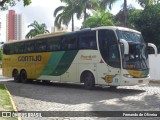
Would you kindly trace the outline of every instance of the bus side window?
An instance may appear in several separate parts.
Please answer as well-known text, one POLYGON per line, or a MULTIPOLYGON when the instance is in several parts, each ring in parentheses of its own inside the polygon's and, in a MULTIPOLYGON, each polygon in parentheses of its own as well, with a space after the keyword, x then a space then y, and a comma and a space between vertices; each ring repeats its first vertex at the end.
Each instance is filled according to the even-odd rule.
POLYGON ((61 37, 51 37, 53 38, 49 38, 47 44, 48 42, 48 50, 49 52, 56 51, 60 51, 61 49, 61 37))
POLYGON ((9 45, 7 44, 3 46, 3 53, 7 55, 11 53, 10 52, 9 45))
POLYGON ((91 31, 84 33, 82 35, 82 32, 79 36, 79 49, 95 49, 93 50, 97 49, 96 40, 96 32, 94 31, 89 32, 91 31))
POLYGON ((44 39, 37 40, 35 44, 36 48, 36 52, 46 52, 47 50, 47 39, 46 38, 42 38, 44 39))
POLYGON ((19 52, 19 44, 18 43, 14 43, 13 47, 14 45, 14 52, 13 50, 14 54, 18 54, 19 52))
POLYGON ((99 48, 102 56, 106 63, 113 67, 119 68, 120 66, 120 58, 118 44, 114 31, 110 30, 99 30, 99 34, 98 32, 99 38, 99 48))
POLYGON ((25 51, 23 52, 27 53, 30 53, 35 52, 35 46, 34 41, 30 41, 23 44, 25 44, 25 51))
POLYGON ((71 36, 65 36, 63 37, 62 46, 62 50, 76 50, 77 48, 77 37, 73 35, 69 35, 71 36))
POLYGON ((19 43, 18 50, 18 54, 23 54, 25 49, 25 45, 22 41, 22 43, 19 43))

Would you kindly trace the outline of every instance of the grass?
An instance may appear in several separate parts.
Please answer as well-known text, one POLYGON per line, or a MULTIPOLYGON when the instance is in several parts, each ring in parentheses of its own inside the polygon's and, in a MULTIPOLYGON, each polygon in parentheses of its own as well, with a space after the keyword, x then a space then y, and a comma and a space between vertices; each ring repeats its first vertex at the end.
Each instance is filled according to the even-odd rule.
MULTIPOLYGON (((14 109, 12 105, 11 100, 7 91, 7 90, 3 84, 0 84, 0 111, 14 111, 14 109)), ((1 118, 0 116, 0 120, 18 120, 18 118, 1 118)))

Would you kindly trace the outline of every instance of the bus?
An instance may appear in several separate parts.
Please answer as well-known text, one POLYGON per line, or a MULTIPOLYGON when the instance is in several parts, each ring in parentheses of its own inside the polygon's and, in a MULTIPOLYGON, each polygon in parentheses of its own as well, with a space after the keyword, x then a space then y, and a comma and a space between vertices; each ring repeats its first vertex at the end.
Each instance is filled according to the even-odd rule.
POLYGON ((103 26, 105 27, 89 28, 74 32, 69 32, 57 33, 42 35, 37 36, 31 39, 17 41, 9 43, 5 43, 3 47, 2 66, 3 76, 13 77, 15 82, 19 82, 26 83, 31 80, 37 80, 57 82, 64 83, 82 83, 86 89, 93 89, 96 85, 103 86, 110 86, 111 88, 115 88, 118 86, 128 86, 144 84, 148 84, 150 79, 149 72, 149 65, 147 48, 152 47, 157 55, 157 49, 155 45, 150 43, 146 43, 143 38, 140 32, 132 29, 122 27, 112 26, 103 26))

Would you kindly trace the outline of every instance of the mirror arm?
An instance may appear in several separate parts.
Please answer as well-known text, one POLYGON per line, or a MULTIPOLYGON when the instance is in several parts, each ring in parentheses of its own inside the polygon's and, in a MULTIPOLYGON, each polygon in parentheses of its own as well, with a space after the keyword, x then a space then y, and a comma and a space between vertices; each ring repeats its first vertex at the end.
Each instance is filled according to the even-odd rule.
POLYGON ((124 54, 127 54, 125 55, 129 54, 129 45, 127 41, 123 39, 118 40, 120 41, 120 44, 121 42, 124 46, 124 54))
POLYGON ((155 56, 157 56, 157 48, 154 44, 150 43, 148 43, 148 46, 153 48, 155 52, 155 56))

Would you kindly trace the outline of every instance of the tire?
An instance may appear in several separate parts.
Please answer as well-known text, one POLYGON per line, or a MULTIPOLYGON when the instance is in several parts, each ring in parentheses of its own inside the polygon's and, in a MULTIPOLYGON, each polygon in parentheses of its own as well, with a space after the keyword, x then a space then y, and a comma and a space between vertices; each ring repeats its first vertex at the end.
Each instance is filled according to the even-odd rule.
POLYGON ((28 82, 27 75, 26 71, 24 70, 22 71, 21 71, 20 75, 20 79, 22 83, 27 83, 28 82))
POLYGON ((117 86, 110 86, 110 89, 115 90, 117 89, 117 86))
POLYGON ((50 80, 43 80, 41 81, 45 84, 49 84, 50 82, 50 80))
POLYGON ((13 75, 14 81, 16 82, 20 82, 20 78, 17 70, 14 70, 13 75))
POLYGON ((85 89, 91 90, 92 89, 95 87, 95 80, 93 74, 91 72, 88 72, 84 73, 83 79, 84 81, 84 85, 85 89))

